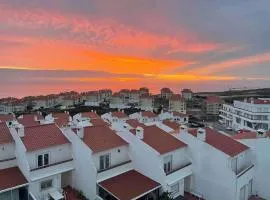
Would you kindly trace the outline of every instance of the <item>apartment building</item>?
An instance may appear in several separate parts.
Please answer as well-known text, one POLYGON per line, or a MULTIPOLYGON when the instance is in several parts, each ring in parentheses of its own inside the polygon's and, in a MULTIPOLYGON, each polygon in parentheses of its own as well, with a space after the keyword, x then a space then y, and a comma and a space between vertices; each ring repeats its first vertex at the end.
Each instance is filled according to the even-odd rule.
POLYGON ((83 94, 83 95, 85 99, 85 105, 88 106, 98 106, 100 102, 99 93, 98 91, 90 91, 83 94))
POLYGON ((149 111, 153 111, 154 105, 154 100, 153 96, 146 94, 142 94, 140 98, 139 106, 142 110, 149 111))
POLYGON ((270 181, 268 174, 266 173, 269 168, 270 170, 270 157, 269 153, 265 153, 270 151, 270 132, 266 132, 265 130, 259 130, 255 132, 245 132, 239 133, 232 138, 242 143, 250 148, 252 152, 252 161, 254 164, 254 172, 252 190, 254 194, 259 196, 265 199, 270 199, 270 193, 269 189, 270 181))
POLYGON ((270 130, 270 100, 268 99, 257 99, 249 98, 251 99, 246 99, 243 101, 239 101, 235 100, 232 105, 224 104, 220 110, 220 122, 224 124, 227 127, 231 128, 235 130, 240 130, 242 129, 254 131, 261 129, 268 130, 270 130))
POLYGON ((140 122, 143 123, 147 123, 152 122, 160 120, 159 119, 158 115, 157 115, 154 113, 150 111, 143 111, 139 112, 129 115, 129 118, 132 119, 136 119, 140 122))
POLYGON ((208 127, 188 130, 183 124, 177 137, 184 141, 189 147, 188 156, 191 160, 193 168, 192 169, 193 175, 191 181, 191 192, 207 200, 217 200, 215 199, 224 200, 248 200, 253 193, 252 188, 254 176, 254 165, 252 161, 252 155, 249 147, 231 138, 208 127))
POLYGON ((184 98, 182 98, 182 96, 178 94, 174 94, 169 97, 169 111, 171 111, 180 112, 185 114, 186 112, 186 104, 184 98))
POLYGON ((112 90, 108 89, 102 89, 104 90, 99 90, 99 100, 102 101, 109 101, 112 95, 112 90))
POLYGON ((138 127, 134 129, 119 131, 118 134, 130 143, 130 154, 134 165, 134 169, 144 174, 161 185, 160 194, 164 191, 170 192, 173 198, 184 196, 185 187, 188 187, 189 182, 188 180, 192 173, 191 170, 191 164, 190 160, 186 157, 186 150, 187 145, 181 141, 168 134, 164 131, 154 125, 148 126, 138 127), (147 163, 139 161, 147 161, 147 163))
POLYGON ((168 99, 173 95, 173 93, 170 88, 162 88, 160 92, 161 92, 160 95, 161 93, 161 98, 168 99))
POLYGON ((188 101, 192 100, 193 96, 193 92, 189 89, 183 89, 181 92, 184 99, 188 101))
POLYGON ((222 108, 223 101, 220 97, 216 96, 209 96, 203 101, 202 106, 202 110, 204 113, 207 119, 211 120, 215 120, 218 119, 220 109, 222 108))
POLYGON ((169 120, 174 121, 180 124, 187 124, 189 119, 189 116, 186 114, 182 114, 184 113, 173 111, 175 112, 163 112, 163 111, 159 114, 159 118, 161 121, 165 120, 169 120))
POLYGON ((124 107, 122 96, 121 97, 120 93, 115 93, 111 96, 110 101, 110 107, 113 108, 124 108, 125 106, 124 107))
POLYGON ((0 199, 3 200, 28 200, 28 182, 27 180, 19 168, 18 169, 15 152, 16 145, 15 147, 15 142, 12 136, 6 123, 2 122, 4 123, 0 123, 0 199))

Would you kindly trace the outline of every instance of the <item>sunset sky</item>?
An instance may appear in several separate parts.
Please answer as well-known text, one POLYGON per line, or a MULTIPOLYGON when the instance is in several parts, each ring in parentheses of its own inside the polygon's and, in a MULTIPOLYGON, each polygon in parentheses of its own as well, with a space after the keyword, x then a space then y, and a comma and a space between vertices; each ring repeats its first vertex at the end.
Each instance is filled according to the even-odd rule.
POLYGON ((53 93, 72 90, 81 91, 110 88, 115 91, 121 88, 137 88, 143 86, 149 87, 153 92, 157 92, 162 86, 171 87, 175 92, 179 92, 182 88, 190 88, 195 91, 204 91, 221 90, 239 87, 270 87, 270 0, 128 0, 0 0, 0 97, 11 96, 21 97, 27 95, 35 95, 53 93))

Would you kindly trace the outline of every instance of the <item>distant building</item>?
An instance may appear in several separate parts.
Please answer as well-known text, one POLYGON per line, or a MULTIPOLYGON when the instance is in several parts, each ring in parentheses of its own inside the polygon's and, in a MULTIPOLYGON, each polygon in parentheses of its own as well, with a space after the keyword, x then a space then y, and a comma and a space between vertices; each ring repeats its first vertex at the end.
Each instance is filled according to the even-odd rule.
POLYGON ((221 119, 220 122, 221 122, 227 127, 232 128, 236 130, 244 129, 247 130, 255 131, 261 129, 266 130, 270 130, 270 100, 268 99, 257 99, 249 98, 251 99, 246 99, 243 101, 238 101, 234 100, 233 105, 224 104, 220 110, 220 115, 219 115, 221 119))
POLYGON ((102 89, 104 90, 99 90, 99 100, 102 101, 109 101, 112 95, 112 90, 108 89, 102 89))
POLYGON ((123 100, 120 94, 119 93, 115 93, 111 96, 110 101, 110 107, 113 108, 119 108, 124 107, 123 102, 123 100))
POLYGON ((140 98, 140 101, 139 105, 142 110, 144 110, 153 111, 154 103, 154 101, 153 96, 147 94, 143 94, 140 98))
POLYGON ((132 103, 139 103, 140 99, 140 91, 138 90, 132 90, 130 91, 130 95, 129 102, 132 103))
POLYGON ((145 95, 149 95, 149 89, 145 87, 143 87, 139 89, 140 96, 145 95))
POLYGON ((165 99, 169 99, 172 95, 174 93, 170 90, 172 89, 166 88, 162 88, 161 91, 161 97, 165 99))
POLYGON ((219 111, 222 107, 223 101, 220 97, 216 96, 208 96, 204 101, 202 106, 203 112, 207 115, 215 117, 219 115, 219 111))
POLYGON ((182 93, 183 98, 186 100, 191 100, 193 97, 193 92, 189 89, 183 89, 181 93, 182 93))
POLYGON ((173 111, 180 112, 185 114, 186 112, 186 104, 184 98, 182 98, 182 96, 178 94, 174 94, 169 97, 169 111, 173 111))

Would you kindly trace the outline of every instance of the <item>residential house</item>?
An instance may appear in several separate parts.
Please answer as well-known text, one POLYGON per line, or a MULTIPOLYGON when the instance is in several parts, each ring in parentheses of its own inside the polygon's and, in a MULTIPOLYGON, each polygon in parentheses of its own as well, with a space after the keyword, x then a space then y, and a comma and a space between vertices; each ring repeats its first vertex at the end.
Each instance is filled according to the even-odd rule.
POLYGON ((187 124, 189 120, 189 116, 186 114, 182 114, 184 113, 173 111, 175 112, 163 112, 163 111, 159 114, 159 118, 161 121, 166 120, 171 120, 176 122, 180 124, 187 124))
POLYGON ((102 115, 101 118, 105 121, 111 124, 114 123, 118 122, 121 123, 122 123, 129 119, 129 118, 124 112, 124 110, 120 111, 112 112, 110 112, 102 115))
POLYGON ((142 111, 140 112, 139 112, 132 114, 129 116, 131 120, 132 119, 137 119, 139 122, 144 123, 148 123, 152 122, 157 121, 159 120, 158 115, 157 115, 154 113, 150 111, 142 111))
POLYGON ((161 98, 165 99, 169 99, 171 97, 173 93, 170 88, 162 88, 161 91, 161 98))
POLYGON ((182 98, 182 96, 178 94, 174 94, 169 97, 169 111, 171 111, 180 112, 185 114, 186 112, 186 104, 184 98, 182 98))

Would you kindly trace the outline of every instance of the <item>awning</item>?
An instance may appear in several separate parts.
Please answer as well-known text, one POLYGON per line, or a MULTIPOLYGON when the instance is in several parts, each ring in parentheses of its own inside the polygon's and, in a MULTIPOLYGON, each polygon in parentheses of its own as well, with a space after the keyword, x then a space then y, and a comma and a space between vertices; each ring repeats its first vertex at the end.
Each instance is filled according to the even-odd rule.
POLYGON ((28 185, 28 183, 26 179, 18 167, 11 167, 13 168, 9 168, 0 170, 0 193, 15 189, 28 185))
POLYGON ((64 198, 64 197, 60 192, 55 190, 56 191, 53 191, 49 192, 49 195, 55 200, 60 200, 64 198))
POLYGON ((134 170, 130 170, 130 171, 123 173, 119 175, 103 181, 99 183, 99 186, 105 190, 116 198, 120 200, 133 199, 137 199, 155 190, 160 187, 160 184, 134 170))

